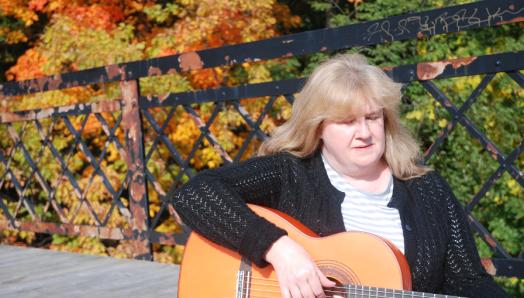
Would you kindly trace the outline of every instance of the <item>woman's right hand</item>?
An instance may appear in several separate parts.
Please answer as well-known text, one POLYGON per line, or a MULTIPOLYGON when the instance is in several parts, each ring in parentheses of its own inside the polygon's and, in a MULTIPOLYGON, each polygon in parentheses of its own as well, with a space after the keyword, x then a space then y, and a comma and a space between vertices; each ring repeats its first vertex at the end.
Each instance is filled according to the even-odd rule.
POLYGON ((336 284, 329 280, 317 267, 303 247, 287 236, 283 236, 273 243, 266 253, 265 258, 273 267, 276 273, 283 298, 293 298, 326 297, 322 287, 332 287, 336 284))

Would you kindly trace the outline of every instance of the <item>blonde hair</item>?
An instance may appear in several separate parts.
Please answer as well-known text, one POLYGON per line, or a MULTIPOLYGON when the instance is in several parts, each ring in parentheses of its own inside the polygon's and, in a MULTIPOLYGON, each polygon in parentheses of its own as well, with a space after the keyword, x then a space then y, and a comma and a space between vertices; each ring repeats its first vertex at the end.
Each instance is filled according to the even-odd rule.
POLYGON ((320 64, 314 71, 296 98, 292 108, 292 114, 289 120, 275 130, 272 136, 262 144, 259 150, 259 155, 267 155, 285 151, 302 158, 311 155, 321 147, 320 137, 323 120, 339 121, 365 114, 366 107, 370 105, 383 108, 384 113, 385 139, 385 147, 384 158, 396 178, 407 179, 422 175, 427 172, 428 168, 417 164, 420 157, 419 146, 415 140, 400 122, 399 109, 401 94, 401 84, 394 82, 379 68, 368 63, 365 57, 359 54, 348 54, 336 56, 320 64))

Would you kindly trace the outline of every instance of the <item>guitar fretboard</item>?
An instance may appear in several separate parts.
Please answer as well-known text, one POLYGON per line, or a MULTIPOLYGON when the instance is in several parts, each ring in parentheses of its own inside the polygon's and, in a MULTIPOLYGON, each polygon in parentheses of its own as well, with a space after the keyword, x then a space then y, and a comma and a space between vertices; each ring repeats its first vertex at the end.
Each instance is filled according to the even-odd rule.
POLYGON ((329 289, 325 289, 327 297, 354 298, 369 297, 367 298, 375 297, 379 297, 384 298, 388 297, 397 298, 465 298, 463 297, 419 292, 400 290, 365 286, 351 285, 346 285, 344 286, 336 287, 329 289))

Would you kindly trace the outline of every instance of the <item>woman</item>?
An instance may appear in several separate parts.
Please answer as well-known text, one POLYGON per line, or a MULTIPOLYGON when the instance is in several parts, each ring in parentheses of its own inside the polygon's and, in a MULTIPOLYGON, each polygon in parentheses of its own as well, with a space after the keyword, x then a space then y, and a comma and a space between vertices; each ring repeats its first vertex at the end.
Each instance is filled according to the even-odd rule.
POLYGON ((289 214, 321 236, 352 230, 360 230, 377 234, 393 242, 405 254, 411 269, 414 291, 478 297, 507 297, 504 293, 483 270, 463 211, 447 184, 436 172, 416 163, 419 159, 418 146, 399 121, 400 85, 394 82, 379 68, 368 64, 362 55, 341 55, 324 62, 313 72, 294 103, 290 120, 276 130, 273 136, 261 146, 260 156, 241 163, 202 172, 173 194, 173 204, 185 223, 204 236, 247 257, 259 266, 273 265, 277 275, 283 297, 324 297, 323 288, 335 285, 325 277, 301 246, 286 236, 286 232, 256 215, 246 207, 246 203, 271 207, 289 214))

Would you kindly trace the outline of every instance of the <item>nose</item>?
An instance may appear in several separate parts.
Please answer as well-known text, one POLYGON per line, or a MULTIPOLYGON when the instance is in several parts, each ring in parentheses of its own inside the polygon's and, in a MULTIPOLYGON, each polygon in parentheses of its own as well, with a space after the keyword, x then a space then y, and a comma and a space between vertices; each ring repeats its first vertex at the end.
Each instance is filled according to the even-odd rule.
POLYGON ((358 137, 364 139, 368 138, 372 135, 371 134, 369 127, 369 124, 366 118, 363 119, 359 119, 357 125, 358 123, 358 130, 357 128, 358 137))

